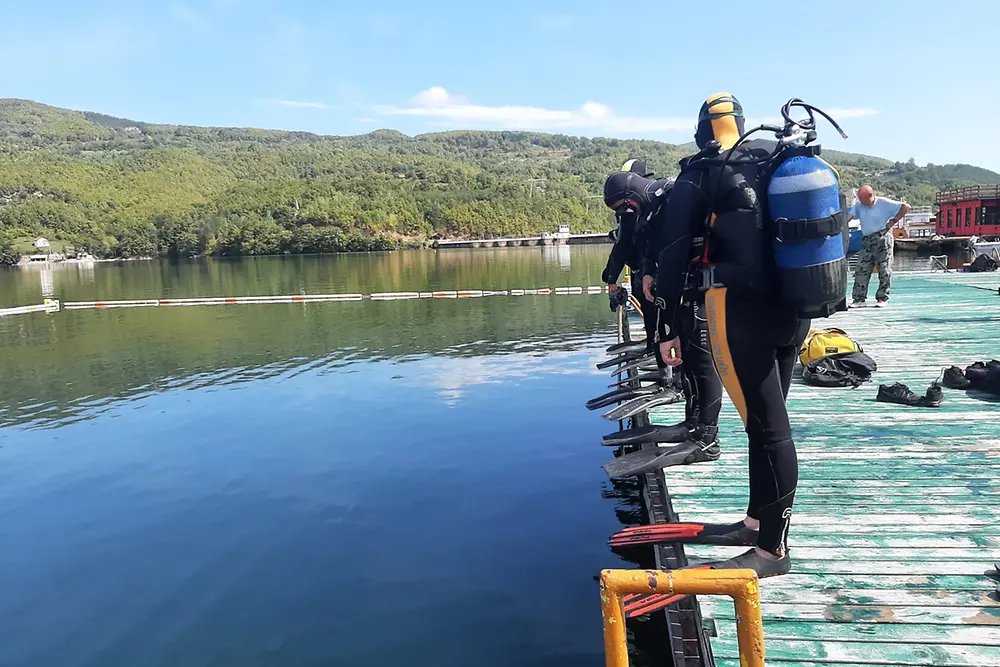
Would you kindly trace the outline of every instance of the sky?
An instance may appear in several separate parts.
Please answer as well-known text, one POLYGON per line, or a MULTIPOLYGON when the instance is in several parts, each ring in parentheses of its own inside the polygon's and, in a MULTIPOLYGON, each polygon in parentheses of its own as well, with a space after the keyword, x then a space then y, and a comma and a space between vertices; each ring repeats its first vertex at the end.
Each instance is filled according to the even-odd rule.
POLYGON ((995 0, 839 2, 688 2, 626 3, 511 0, 505 3, 287 0, 87 0, 14 0, 6 5, 0 35, 0 62, 5 63, 0 95, 157 123, 258 127, 350 136, 388 127, 411 135, 451 129, 523 129, 588 136, 655 139, 676 143, 691 142, 698 109, 707 96, 724 90, 738 96, 751 122, 774 119, 787 98, 800 97, 833 113, 850 137, 845 142, 830 126, 820 128, 821 143, 828 148, 925 163, 969 163, 1000 171, 1000 86, 994 73, 1000 60, 1000 3, 995 0))

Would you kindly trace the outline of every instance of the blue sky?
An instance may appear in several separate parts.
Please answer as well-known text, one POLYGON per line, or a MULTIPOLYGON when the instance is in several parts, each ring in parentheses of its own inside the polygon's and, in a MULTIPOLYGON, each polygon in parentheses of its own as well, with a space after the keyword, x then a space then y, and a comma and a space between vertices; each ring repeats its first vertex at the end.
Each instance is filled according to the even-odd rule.
POLYGON ((0 94, 153 122, 304 130, 327 134, 356 134, 387 126, 410 134, 447 129, 532 129, 590 136, 644 137, 679 143, 691 140, 697 108, 707 95, 724 90, 736 93, 751 119, 773 118, 786 98, 797 96, 834 111, 851 137, 845 142, 830 128, 820 136, 827 147, 926 163, 965 162, 1000 170, 1000 86, 994 73, 1000 60, 1000 3, 995 0, 792 3, 788 2, 521 2, 506 3, 284 0, 178 0, 174 2, 17 0, 6 6, 0 42, 0 62, 6 63, 0 94), (972 106, 985 109, 994 120, 980 122, 972 106))

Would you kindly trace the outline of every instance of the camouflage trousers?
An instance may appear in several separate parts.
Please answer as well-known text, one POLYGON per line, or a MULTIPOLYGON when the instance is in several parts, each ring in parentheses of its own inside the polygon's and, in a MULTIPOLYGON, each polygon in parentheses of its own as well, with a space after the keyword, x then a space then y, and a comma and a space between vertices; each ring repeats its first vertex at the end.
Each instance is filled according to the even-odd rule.
POLYGON ((869 288, 869 284, 873 270, 877 266, 878 270, 879 284, 875 299, 882 301, 888 300, 891 284, 892 264, 894 244, 894 239, 891 232, 875 234, 864 237, 861 249, 858 254, 858 261, 854 277, 853 300, 858 301, 866 300, 869 288))

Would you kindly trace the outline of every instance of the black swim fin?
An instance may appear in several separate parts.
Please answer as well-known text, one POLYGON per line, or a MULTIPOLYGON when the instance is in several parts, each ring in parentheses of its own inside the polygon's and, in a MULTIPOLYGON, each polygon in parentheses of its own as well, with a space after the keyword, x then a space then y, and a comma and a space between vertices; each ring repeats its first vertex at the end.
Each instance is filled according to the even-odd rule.
POLYGON ((640 350, 627 352, 620 355, 596 364, 597 369, 606 369, 617 365, 631 362, 651 355, 652 352, 644 348, 640 350))
POLYGON ((731 524, 667 523, 628 528, 611 536, 608 543, 612 547, 626 547, 665 543, 695 544, 725 546, 755 546, 760 532, 748 528, 743 521, 731 524))
POLYGON ((628 387, 608 392, 603 395, 590 400, 586 403, 587 410, 594 410, 606 407, 618 403, 631 400, 637 398, 655 394, 661 391, 661 387, 653 385, 642 387, 628 387))
POLYGON ((678 392, 672 387, 663 388, 658 392, 647 396, 643 396, 633 399, 602 415, 606 419, 613 421, 620 421, 639 413, 658 407, 669 405, 682 401, 684 397, 682 392, 678 392))
POLYGON ((639 340, 625 341, 611 345, 605 349, 610 354, 619 354, 631 350, 637 350, 646 349, 647 344, 644 338, 639 340))
POLYGON ((620 446, 637 445, 649 443, 681 443, 691 438, 692 430, 686 422, 669 426, 662 426, 654 425, 638 427, 603 435, 602 444, 606 446, 620 446))
POLYGON ((752 548, 747 551, 730 559, 699 564, 703 567, 707 566, 712 569, 752 569, 757 573, 758 579, 762 579, 787 574, 791 569, 791 560, 787 551, 781 559, 768 558, 759 554, 756 548, 752 548))
POLYGON ((667 448, 654 447, 626 454, 606 462, 603 467, 612 479, 641 475, 671 466, 714 461, 720 457, 720 450, 717 439, 711 442, 689 441, 667 448))
POLYGON ((655 358, 651 356, 649 357, 644 357, 625 364, 614 370, 611 374, 613 376, 619 376, 629 371, 634 370, 650 371, 657 369, 655 358))
POLYGON ((608 385, 609 389, 622 387, 629 384, 645 382, 657 382, 664 381, 668 379, 662 370, 657 370, 641 373, 634 377, 622 377, 619 380, 608 385))

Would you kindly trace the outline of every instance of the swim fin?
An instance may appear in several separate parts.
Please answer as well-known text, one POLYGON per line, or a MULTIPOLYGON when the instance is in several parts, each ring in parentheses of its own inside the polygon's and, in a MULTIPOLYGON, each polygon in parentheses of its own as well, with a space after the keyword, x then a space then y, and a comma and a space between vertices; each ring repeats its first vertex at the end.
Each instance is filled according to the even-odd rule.
POLYGON ((620 355, 596 364, 597 369, 606 369, 617 365, 631 362, 651 355, 652 352, 644 348, 640 350, 626 352, 620 355))
POLYGON ((626 619, 631 619, 658 611, 675 602, 682 600, 688 596, 681 594, 628 594, 622 597, 624 614, 626 619))
POLYGON ((689 441, 667 448, 654 447, 633 452, 610 460, 602 466, 612 479, 623 477, 637 476, 671 466, 714 461, 720 457, 721 452, 717 439, 711 442, 689 441))
POLYGON ((610 406, 611 405, 641 397, 652 395, 662 391, 662 388, 656 385, 651 385, 643 387, 627 387, 608 392, 587 402, 586 407, 590 410, 594 410, 610 406))
POLYGON ((655 358, 651 356, 649 357, 644 357, 625 364, 614 370, 611 374, 613 376, 619 376, 631 370, 637 370, 648 371, 657 369, 655 358))
POLYGON ((608 389, 615 388, 620 388, 628 384, 644 382, 656 382, 670 379, 662 371, 658 369, 656 370, 642 373, 634 377, 622 377, 618 380, 608 385, 608 389))
POLYGON ((624 446, 651 443, 681 443, 691 438, 692 430, 686 422, 669 426, 661 426, 653 425, 633 428, 604 435, 601 443, 606 446, 624 446))
POLYGON ((636 350, 645 349, 647 344, 645 339, 638 339, 640 340, 624 341, 620 342, 607 347, 606 350, 609 354, 619 354, 629 350, 636 350))
POLYGON ((663 388, 657 393, 633 399, 602 415, 606 419, 613 421, 620 421, 639 413, 657 407, 669 405, 683 400, 683 392, 677 392, 673 387, 663 388))
POLYGON ((741 554, 726 560, 699 564, 714 569, 752 569, 757 573, 758 579, 762 579, 787 574, 791 569, 791 560, 787 551, 781 559, 773 559, 760 555, 754 547, 741 554))
MULTIPOLYGON (((682 600, 688 596, 684 594, 668 594, 651 593, 647 594, 627 594, 622 597, 624 614, 626 619, 631 619, 659 611, 671 604, 682 600)), ((680 568, 686 570, 709 569, 709 565, 694 565, 680 568)))
POLYGON ((628 528, 611 536, 608 544, 613 547, 626 547, 665 543, 695 544, 725 546, 756 546, 759 531, 748 528, 744 521, 731 524, 666 523, 628 528))

